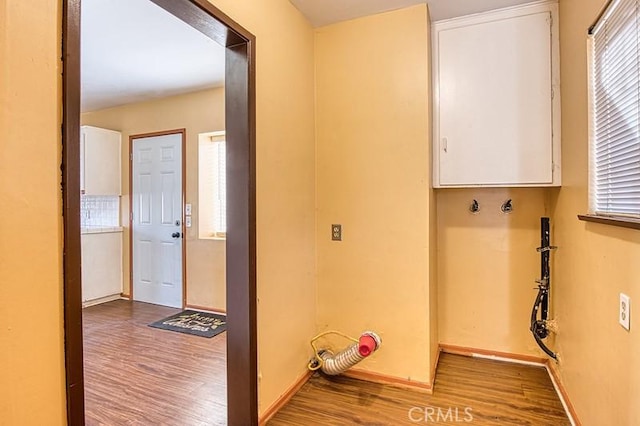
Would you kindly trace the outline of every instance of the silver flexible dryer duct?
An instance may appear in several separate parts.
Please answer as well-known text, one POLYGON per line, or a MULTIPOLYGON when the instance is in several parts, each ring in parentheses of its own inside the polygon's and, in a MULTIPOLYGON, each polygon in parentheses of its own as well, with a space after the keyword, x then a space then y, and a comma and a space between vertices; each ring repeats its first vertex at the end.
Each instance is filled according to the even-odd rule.
POLYGON ((358 363, 378 349, 381 343, 380 337, 374 332, 368 331, 362 334, 358 342, 352 344, 343 350, 335 354, 331 351, 326 349, 318 351, 317 355, 320 357, 320 368, 326 375, 337 375, 344 372, 358 363))

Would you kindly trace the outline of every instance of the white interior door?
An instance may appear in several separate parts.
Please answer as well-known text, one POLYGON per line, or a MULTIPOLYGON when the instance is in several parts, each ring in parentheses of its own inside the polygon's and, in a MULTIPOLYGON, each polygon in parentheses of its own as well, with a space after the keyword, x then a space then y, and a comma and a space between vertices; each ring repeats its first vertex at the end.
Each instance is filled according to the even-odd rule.
POLYGON ((133 216, 132 227, 133 251, 132 255, 133 295, 134 300, 167 306, 182 308, 183 299, 182 202, 182 133, 168 135, 132 139, 133 150, 132 167, 132 210, 133 216))

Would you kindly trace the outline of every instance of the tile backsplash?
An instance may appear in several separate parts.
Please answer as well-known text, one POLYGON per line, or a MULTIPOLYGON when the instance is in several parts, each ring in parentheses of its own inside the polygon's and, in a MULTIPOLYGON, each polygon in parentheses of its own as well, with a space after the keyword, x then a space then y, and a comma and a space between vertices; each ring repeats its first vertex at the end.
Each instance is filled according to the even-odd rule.
POLYGON ((81 228, 95 228, 116 227, 120 226, 120 196, 103 196, 81 195, 81 228))

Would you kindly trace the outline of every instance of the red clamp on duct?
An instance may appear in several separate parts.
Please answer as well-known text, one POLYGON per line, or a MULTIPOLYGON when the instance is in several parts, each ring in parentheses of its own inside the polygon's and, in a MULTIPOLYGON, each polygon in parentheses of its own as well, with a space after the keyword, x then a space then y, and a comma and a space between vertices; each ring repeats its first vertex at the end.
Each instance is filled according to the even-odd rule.
POLYGON ((379 344, 372 334, 368 333, 364 333, 364 334, 360 336, 359 340, 358 347, 359 354, 363 357, 367 357, 377 349, 379 344))

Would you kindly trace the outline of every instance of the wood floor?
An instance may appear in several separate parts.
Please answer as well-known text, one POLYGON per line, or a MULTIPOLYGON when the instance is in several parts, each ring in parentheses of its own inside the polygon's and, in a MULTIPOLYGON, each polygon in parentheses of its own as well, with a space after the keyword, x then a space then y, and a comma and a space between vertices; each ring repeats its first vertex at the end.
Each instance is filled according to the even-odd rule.
POLYGON ((201 425, 226 425, 226 332, 211 339, 152 328, 147 325, 181 310, 142 303, 118 300, 112 302, 87 308, 83 311, 84 321, 84 349, 86 425, 173 425, 178 426, 201 425))
MULTIPOLYGON (((170 425, 175 426, 226 425, 226 332, 210 339, 151 328, 148 324, 180 310, 141 303, 120 300, 84 309, 85 389, 86 425, 170 425)), ((435 390, 432 395, 340 377, 330 379, 317 373, 270 422, 269 426, 288 425, 311 426, 340 425, 381 425, 469 423, 475 425, 570 425, 545 369, 541 368, 452 355, 442 354, 437 372, 435 390)))
POLYGON ((369 383, 343 377, 329 378, 316 373, 291 400, 268 424, 269 426, 288 425, 308 426, 313 425, 377 425, 458 424, 485 425, 571 425, 544 368, 446 354, 442 354, 438 367, 433 395, 369 383))

